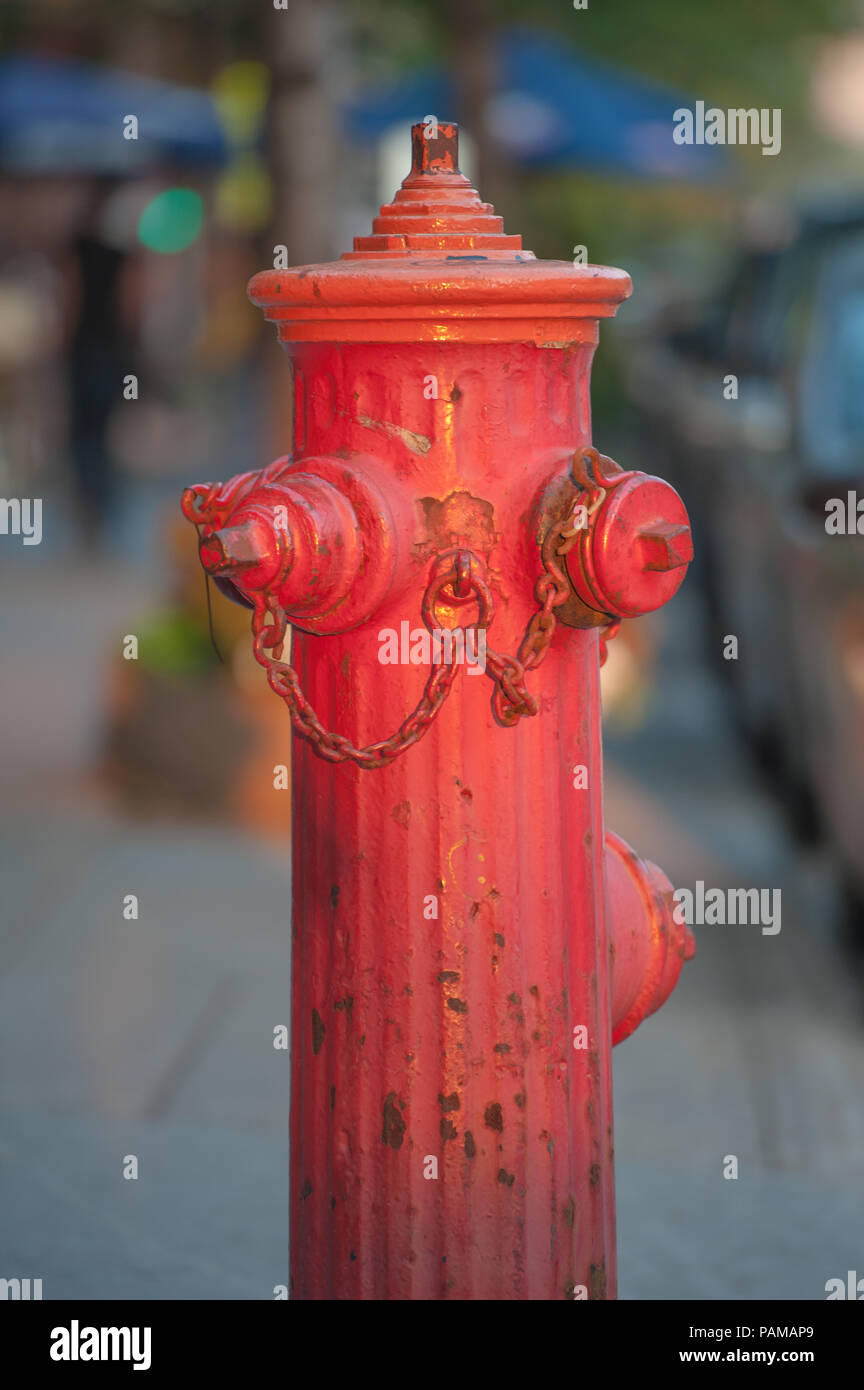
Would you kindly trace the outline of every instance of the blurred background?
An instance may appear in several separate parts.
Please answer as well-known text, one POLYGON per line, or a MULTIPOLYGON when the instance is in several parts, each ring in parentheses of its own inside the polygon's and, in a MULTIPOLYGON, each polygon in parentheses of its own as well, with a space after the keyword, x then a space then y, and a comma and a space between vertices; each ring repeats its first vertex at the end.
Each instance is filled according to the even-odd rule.
POLYGON ((616 0, 578 10, 561 0, 284 0, 6 0, 0 13, 0 495, 43 499, 41 544, 0 534, 0 865, 0 1276, 43 1279, 44 1297, 269 1298, 286 1279, 288 1055, 272 1048, 273 1028, 288 1022, 289 793, 273 789, 272 766, 290 759, 288 720, 252 662, 245 612, 205 592, 193 531, 178 515, 183 486, 261 466, 290 449, 288 366, 244 287, 284 244, 290 265, 329 259, 347 248, 408 173, 410 124, 430 113, 463 124, 464 170, 537 256, 621 265, 633 275, 634 296, 603 329, 593 377, 594 443, 625 466, 659 472, 680 489, 693 517, 697 558, 682 592, 660 616, 622 627, 604 671, 608 824, 664 867, 674 884, 782 888, 782 931, 696 926, 697 952, 670 1003, 615 1054, 621 1293, 624 1298, 813 1298, 864 1263, 864 980, 864 537, 826 534, 825 501, 864 493, 864 5, 858 0, 727 0, 721 8, 675 0, 616 0), (672 112, 695 105, 782 110, 782 150, 673 144, 672 112), (726 1155, 739 1158, 739 1179, 723 1180, 726 1155), (127 1155, 139 1158, 138 1181, 121 1176, 127 1155), (138 660, 123 659, 127 636, 138 636, 138 660))

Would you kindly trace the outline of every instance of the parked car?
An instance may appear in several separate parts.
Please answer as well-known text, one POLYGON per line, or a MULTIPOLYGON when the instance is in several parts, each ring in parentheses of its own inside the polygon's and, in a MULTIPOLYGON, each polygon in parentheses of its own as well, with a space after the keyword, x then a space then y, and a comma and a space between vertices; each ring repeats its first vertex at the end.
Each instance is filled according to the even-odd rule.
POLYGON ((777 779, 797 830, 822 834, 834 850, 851 915, 864 929, 864 203, 809 212, 801 217, 796 234, 780 248, 742 253, 730 285, 698 321, 636 346, 629 373, 633 397, 652 427, 645 432, 663 456, 662 471, 677 483, 692 511, 698 563, 708 603, 711 658, 728 682, 738 720, 761 765, 777 779))

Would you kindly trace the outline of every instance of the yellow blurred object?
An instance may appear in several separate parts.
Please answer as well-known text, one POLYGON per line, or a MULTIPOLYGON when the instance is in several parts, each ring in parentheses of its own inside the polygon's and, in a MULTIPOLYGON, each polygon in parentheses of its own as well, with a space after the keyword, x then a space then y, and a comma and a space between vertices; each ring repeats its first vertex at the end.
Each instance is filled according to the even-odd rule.
POLYGON ((235 156, 217 182, 214 201, 214 215, 222 226, 233 232, 254 233, 266 226, 270 217, 272 198, 270 177, 265 163, 257 152, 251 150, 235 156))
POLYGON ((203 369, 212 373, 226 373, 241 365, 248 357, 261 333, 261 322, 245 292, 245 284, 256 268, 253 246, 248 238, 224 233, 212 238, 205 279, 205 312, 195 346, 197 362, 203 369))
POLYGON ((235 144, 243 144, 252 142, 262 126, 270 88, 270 71, 264 64, 251 60, 242 60, 227 65, 217 74, 213 84, 213 98, 224 129, 230 141, 235 144))
POLYGON ((604 721, 608 726, 624 729, 637 729, 644 721, 648 698, 652 685, 652 672, 653 660, 659 639, 650 622, 642 619, 638 622, 623 622, 617 635, 609 642, 607 659, 600 673, 600 686, 604 721))

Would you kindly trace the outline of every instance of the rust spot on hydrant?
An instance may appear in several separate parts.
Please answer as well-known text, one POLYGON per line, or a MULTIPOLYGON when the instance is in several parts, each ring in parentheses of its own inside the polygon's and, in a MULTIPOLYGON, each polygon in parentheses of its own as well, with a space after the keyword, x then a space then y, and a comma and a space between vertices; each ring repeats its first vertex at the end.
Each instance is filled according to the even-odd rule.
POLYGON ((501 1104, 496 1102, 487 1105, 484 1114, 484 1121, 485 1125, 499 1133, 503 1132, 503 1114, 501 1104))
POLYGON ((406 1128, 406 1124, 396 1103, 396 1092, 392 1092, 386 1097, 383 1107, 383 1118, 382 1141, 395 1150, 401 1147, 406 1128))
POLYGON ((424 511, 428 540, 423 553, 437 553, 463 543, 483 554, 488 554, 495 544, 497 539, 494 522, 494 509, 491 502, 477 497, 466 491, 452 493, 444 499, 425 497, 420 499, 420 505, 424 511))
POLYGON ((590 1299, 604 1300, 606 1296, 606 1275, 605 1260, 597 1264, 592 1264, 590 1268, 588 1290, 590 1299))
POLYGON ((325 1037, 326 1029, 318 1011, 313 1008, 312 1013, 312 1029, 313 1051, 316 1056, 319 1053, 325 1037))

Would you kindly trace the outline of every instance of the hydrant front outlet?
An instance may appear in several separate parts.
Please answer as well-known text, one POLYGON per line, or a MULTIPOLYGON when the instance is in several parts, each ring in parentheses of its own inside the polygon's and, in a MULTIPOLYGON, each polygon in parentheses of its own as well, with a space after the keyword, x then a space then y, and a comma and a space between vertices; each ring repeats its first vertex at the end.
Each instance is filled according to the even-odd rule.
POLYGON ((290 358, 294 393, 294 451, 262 471, 187 489, 183 511, 198 529, 202 564, 226 593, 251 608, 254 652, 299 735, 293 758, 291 1293, 297 1299, 592 1299, 616 1296, 610 1049, 667 999, 693 942, 674 920, 669 880, 603 827, 599 666, 621 619, 656 609, 676 592, 693 552, 688 521, 679 496, 661 480, 621 468, 590 445, 589 379, 599 325, 631 291, 623 271, 534 258, 459 173, 455 124, 427 121, 413 128, 413 167, 394 200, 340 261, 256 275, 249 294, 275 324, 290 358), (290 665, 283 655, 289 623, 294 630, 290 665))

